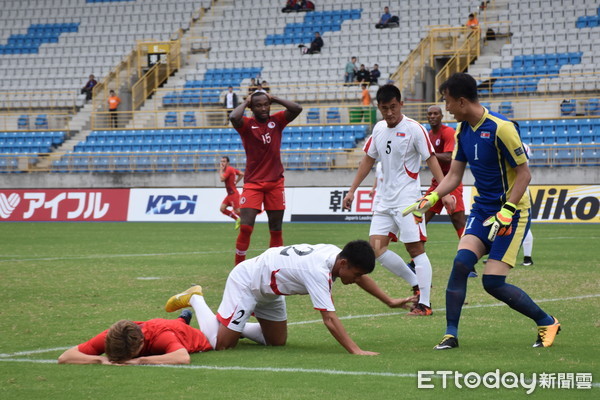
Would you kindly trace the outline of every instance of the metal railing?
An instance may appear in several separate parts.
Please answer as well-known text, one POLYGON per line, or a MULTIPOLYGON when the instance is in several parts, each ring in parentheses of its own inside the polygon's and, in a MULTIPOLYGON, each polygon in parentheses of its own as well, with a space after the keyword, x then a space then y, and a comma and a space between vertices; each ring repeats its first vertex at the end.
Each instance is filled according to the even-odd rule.
MULTIPOLYGON (((155 173, 166 172, 190 172, 217 171, 221 156, 226 155, 230 157, 234 166, 243 169, 245 165, 245 153, 241 150, 222 150, 218 151, 178 151, 118 153, 85 153, 81 152, 67 153, 32 154, 0 154, 0 172, 16 173, 31 172, 55 172, 66 173, 89 172, 122 173, 135 172, 155 173)), ((533 154, 528 163, 533 167, 600 166, 600 144, 572 144, 570 145, 530 145, 533 154)), ((282 161, 286 170, 321 170, 354 169, 358 167, 357 159, 353 155, 355 149, 338 149, 334 150, 315 149, 311 150, 281 150, 282 161)))
MULTIPOLYGON (((457 52, 462 49, 465 42, 473 40, 473 37, 480 38, 480 28, 458 27, 432 27, 428 34, 407 57, 394 74, 390 77, 402 91, 407 90, 412 93, 414 90, 414 79, 417 74, 422 74, 426 66, 434 66, 435 57, 440 56, 455 56, 457 52)), ((479 52, 479 39, 475 43, 470 44, 468 49, 474 48, 478 56, 479 52)))
POLYGON ((29 90, 27 91, 0 91, 0 113, 37 113, 41 110, 52 112, 60 112, 75 113, 77 110, 79 93, 74 90, 29 90))
MULTIPOLYGON (((156 58, 153 66, 149 68, 145 74, 141 75, 142 71, 138 71, 140 78, 132 87, 132 109, 137 110, 152 93, 176 71, 181 68, 181 60, 180 41, 170 41, 168 42, 147 42, 138 44, 138 57, 146 56, 156 58)), ((138 62, 138 68, 142 65, 138 62)))
MULTIPOLYGON (((466 39, 462 44, 455 52, 452 57, 437 74, 435 78, 435 88, 439 88, 441 84, 453 74, 459 72, 464 72, 468 67, 480 54, 480 29, 472 29, 467 35, 466 39)), ((441 95, 438 93, 436 97, 437 99, 441 99, 441 95)))
MULTIPOLYGON (((230 126, 228 115, 229 110, 218 104, 218 106, 200 108, 196 107, 169 108, 145 111, 134 111, 100 112, 93 113, 92 129, 96 130, 119 129, 146 129, 179 128, 219 127, 230 126)), ((323 125, 374 124, 381 118, 376 107, 372 106, 362 106, 357 103, 353 105, 337 104, 333 107, 313 104, 305 108, 301 115, 289 125, 323 125)), ((271 110, 271 114, 283 110, 282 106, 274 105, 271 110)), ((251 111, 247 109, 245 114, 251 117, 251 111)))
POLYGON ((69 124, 73 115, 72 113, 42 112, 38 110, 35 112, 11 113, 0 113, 0 131, 34 131, 57 130, 69 130, 69 124))

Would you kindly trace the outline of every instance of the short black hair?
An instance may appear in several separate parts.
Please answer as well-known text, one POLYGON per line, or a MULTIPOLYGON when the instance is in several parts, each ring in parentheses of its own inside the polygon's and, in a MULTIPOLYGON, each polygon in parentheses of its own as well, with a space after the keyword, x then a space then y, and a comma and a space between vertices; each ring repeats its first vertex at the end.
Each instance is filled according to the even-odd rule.
POLYGON ((223 156, 220 158, 223 158, 227 160, 227 162, 230 162, 230 160, 228 156, 223 156))
POLYGON ((346 244, 339 255, 339 258, 346 259, 351 266, 358 268, 368 274, 374 270, 375 264, 375 254, 370 244, 363 240, 355 240, 346 244))
POLYGON ((395 98, 396 100, 401 101, 401 93, 399 89, 395 85, 391 84, 385 84, 379 88, 377 92, 376 97, 378 103, 383 103, 391 101, 395 98))
MULTIPOLYGON (((261 91, 257 92, 253 92, 251 95, 250 104, 253 105, 253 103, 254 99, 262 95, 268 98, 268 96, 265 92, 261 91)), ((256 85, 262 87, 262 85, 260 82, 256 85)))
POLYGON ((455 73, 453 75, 440 85, 439 90, 440 94, 444 95, 446 90, 450 96, 457 99, 462 97, 472 102, 478 102, 477 82, 472 76, 466 73, 455 73))

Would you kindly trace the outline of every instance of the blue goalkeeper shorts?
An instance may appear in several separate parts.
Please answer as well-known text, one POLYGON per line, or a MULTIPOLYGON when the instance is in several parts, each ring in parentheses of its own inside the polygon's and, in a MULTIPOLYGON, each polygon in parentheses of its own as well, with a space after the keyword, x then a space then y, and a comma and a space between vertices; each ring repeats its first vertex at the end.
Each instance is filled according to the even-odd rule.
POLYGON ((480 239, 484 244, 490 259, 502 261, 514 268, 522 242, 530 228, 531 217, 529 209, 517 210, 514 215, 512 221, 512 231, 510 235, 504 236, 497 236, 493 242, 487 238, 492 226, 483 226, 483 222, 498 211, 483 210, 475 205, 471 210, 467 222, 464 235, 473 235, 480 239))

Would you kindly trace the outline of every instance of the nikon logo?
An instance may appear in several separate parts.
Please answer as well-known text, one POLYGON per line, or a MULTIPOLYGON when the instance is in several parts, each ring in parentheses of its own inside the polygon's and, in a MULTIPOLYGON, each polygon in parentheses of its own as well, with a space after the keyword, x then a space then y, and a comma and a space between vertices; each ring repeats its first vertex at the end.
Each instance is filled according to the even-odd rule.
POLYGON ((600 217, 599 212, 600 208, 599 191, 599 186, 547 187, 531 187, 532 197, 532 219, 545 221, 556 220, 562 220, 565 222, 600 222, 600 217))

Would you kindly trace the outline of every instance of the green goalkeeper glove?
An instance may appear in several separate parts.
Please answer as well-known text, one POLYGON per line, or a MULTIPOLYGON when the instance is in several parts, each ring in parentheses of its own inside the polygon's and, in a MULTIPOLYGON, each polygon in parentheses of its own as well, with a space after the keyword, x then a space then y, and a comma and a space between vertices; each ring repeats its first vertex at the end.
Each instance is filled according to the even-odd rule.
POLYGON ((492 241, 498 236, 506 236, 512 234, 512 227, 511 225, 513 216, 516 211, 516 207, 513 203, 506 202, 498 213, 488 218, 484 221, 483 226, 491 226, 490 231, 488 235, 488 240, 492 241))
POLYGON ((421 222, 423 217, 423 213, 429 210, 432 206, 436 204, 439 199, 439 196, 437 192, 433 192, 428 195, 421 198, 416 202, 408 207, 404 209, 402 215, 405 216, 412 213, 414 218, 417 223, 421 222))

